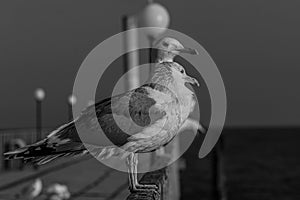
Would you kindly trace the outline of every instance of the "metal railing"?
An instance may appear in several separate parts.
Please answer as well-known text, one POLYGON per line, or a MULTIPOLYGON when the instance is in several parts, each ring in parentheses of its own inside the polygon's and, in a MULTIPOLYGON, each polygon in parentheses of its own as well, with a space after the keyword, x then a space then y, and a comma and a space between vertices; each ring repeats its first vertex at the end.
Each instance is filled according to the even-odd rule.
MULTIPOLYGON (((4 160, 3 153, 10 151, 23 146, 27 144, 31 144, 35 142, 37 140, 37 136, 36 129, 34 128, 22 128, 18 129, 8 129, 0 130, 0 171, 12 169, 21 169, 22 167, 22 161, 20 160, 4 160)), ((42 137, 46 136, 47 131, 51 129, 47 128, 42 130, 42 137)))

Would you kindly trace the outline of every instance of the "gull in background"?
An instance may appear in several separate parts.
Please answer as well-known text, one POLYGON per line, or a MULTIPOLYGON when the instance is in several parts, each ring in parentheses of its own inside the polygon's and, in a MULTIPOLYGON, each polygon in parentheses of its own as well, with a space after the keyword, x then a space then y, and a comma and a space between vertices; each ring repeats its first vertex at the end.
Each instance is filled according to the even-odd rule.
POLYGON ((69 191, 67 186, 59 183, 55 183, 51 185, 45 190, 46 199, 49 200, 65 200, 69 199, 71 195, 69 191))
POLYGON ((195 95, 191 90, 186 87, 186 84, 194 84, 199 86, 198 81, 186 74, 184 67, 173 61, 174 57, 180 53, 197 54, 196 50, 184 47, 179 41, 173 38, 167 37, 158 41, 155 46, 158 51, 157 59, 149 79, 147 83, 135 89, 113 97, 105 99, 89 107, 75 120, 58 128, 50 133, 46 138, 36 143, 4 154, 7 159, 12 159, 21 158, 43 164, 60 157, 89 153, 100 159, 104 159, 113 156, 119 156, 126 159, 126 164, 128 165, 129 181, 129 187, 132 192, 138 191, 157 190, 157 186, 153 184, 145 185, 138 183, 137 175, 138 153, 146 153, 154 151, 168 144, 179 132, 188 128, 205 132, 205 130, 199 122, 189 118, 190 113, 194 110, 195 102, 195 95), (99 146, 91 144, 83 144, 76 130, 77 125, 86 127, 95 131, 98 124, 106 136, 115 145, 107 146, 99 146), (92 113, 96 111, 97 120, 93 120, 92 113), (126 124, 126 127, 120 127, 119 124, 126 124))
POLYGON ((31 200, 35 199, 40 195, 42 191, 42 187, 43 187, 41 179, 38 178, 24 187, 22 189, 19 194, 17 194, 15 195, 16 199, 27 200, 31 200))

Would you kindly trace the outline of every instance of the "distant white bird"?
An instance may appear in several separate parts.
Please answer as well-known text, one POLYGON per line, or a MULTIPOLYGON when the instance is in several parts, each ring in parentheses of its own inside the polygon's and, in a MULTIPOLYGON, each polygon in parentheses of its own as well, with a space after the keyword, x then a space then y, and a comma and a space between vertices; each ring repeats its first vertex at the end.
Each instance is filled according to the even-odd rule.
POLYGON ((37 178, 31 183, 30 183, 23 188, 22 189, 19 194, 16 194, 16 199, 25 200, 32 200, 39 196, 41 194, 42 190, 42 183, 41 179, 37 178))
POLYGON ((199 122, 188 118, 189 114, 193 111, 195 103, 195 95, 191 90, 186 87, 186 83, 199 85, 197 80, 187 75, 183 66, 173 61, 173 58, 180 53, 198 54, 196 50, 184 47, 180 42, 173 38, 164 38, 155 45, 158 50, 157 60, 153 71, 147 84, 120 95, 105 99, 88 108, 74 121, 62 126, 48 135, 47 138, 34 144, 28 146, 11 152, 5 153, 5 157, 9 159, 18 158, 31 159, 39 164, 43 164, 60 157, 73 155, 87 152, 78 135, 75 125, 87 127, 90 130, 99 132, 103 131, 106 135, 115 145, 102 147, 86 144, 90 146, 89 151, 95 156, 102 159, 114 156, 126 157, 128 166, 130 191, 141 191, 157 189, 156 185, 142 185, 138 183, 137 176, 137 166, 138 162, 137 153, 145 153, 153 151, 168 144, 181 130, 189 128, 197 129, 205 133, 205 130, 199 122), (93 119, 93 112, 96 111, 98 121, 93 119), (102 130, 97 129, 99 123, 102 130), (119 127, 120 124, 127 125, 124 127, 119 127))
POLYGON ((46 200, 66 200, 70 198, 70 196, 71 196, 67 186, 62 184, 56 183, 52 185, 51 185, 47 188, 45 192, 46 198, 46 200))

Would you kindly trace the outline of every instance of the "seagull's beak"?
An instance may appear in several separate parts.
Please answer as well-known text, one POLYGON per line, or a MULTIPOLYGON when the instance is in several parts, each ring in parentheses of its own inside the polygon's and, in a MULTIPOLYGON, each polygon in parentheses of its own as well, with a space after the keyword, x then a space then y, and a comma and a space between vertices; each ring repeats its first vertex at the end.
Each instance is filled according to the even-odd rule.
POLYGON ((200 85, 198 81, 194 78, 190 77, 191 76, 186 75, 184 78, 186 82, 190 83, 191 84, 197 85, 199 88, 200 85))
POLYGON ((194 55, 198 55, 199 54, 197 50, 196 49, 188 48, 187 48, 183 47, 185 48, 176 49, 177 51, 181 53, 185 53, 194 55))

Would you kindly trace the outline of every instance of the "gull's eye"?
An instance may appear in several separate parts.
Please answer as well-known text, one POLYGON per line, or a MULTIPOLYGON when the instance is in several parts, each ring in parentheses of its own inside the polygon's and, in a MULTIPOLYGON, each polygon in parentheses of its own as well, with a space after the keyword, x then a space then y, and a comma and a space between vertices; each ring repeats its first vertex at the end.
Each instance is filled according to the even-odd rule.
POLYGON ((166 47, 168 47, 169 46, 167 42, 163 42, 162 45, 166 47))
POLYGON ((184 70, 184 69, 180 69, 180 71, 183 75, 185 71, 184 70))

